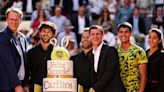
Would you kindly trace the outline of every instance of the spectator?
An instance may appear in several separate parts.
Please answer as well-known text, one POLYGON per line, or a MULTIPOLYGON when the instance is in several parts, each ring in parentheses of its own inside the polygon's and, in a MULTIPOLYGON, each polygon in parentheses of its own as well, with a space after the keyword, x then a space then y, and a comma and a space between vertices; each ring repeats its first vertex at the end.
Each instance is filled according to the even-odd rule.
POLYGON ((55 15, 50 18, 50 21, 56 25, 57 27, 57 32, 60 33, 64 31, 65 24, 67 20, 67 18, 61 14, 62 12, 62 8, 59 6, 57 6, 54 11, 55 13, 55 15))
POLYGON ((92 19, 97 20, 99 18, 101 11, 103 7, 103 0, 89 0, 89 4, 88 8, 90 13, 91 13, 92 19))
POLYGON ((136 4, 136 0, 130 0, 130 6, 133 10, 135 8, 136 4))
POLYGON ((76 35, 76 34, 71 30, 75 27, 73 26, 72 25, 68 19, 65 24, 65 28, 64 26, 65 29, 66 30, 58 34, 57 38, 59 43, 60 41, 61 43, 61 39, 66 36, 71 36, 71 38, 75 40, 74 47, 77 48, 78 48, 78 45, 76 35))
POLYGON ((110 27, 109 23, 106 22, 102 24, 102 27, 104 31, 104 38, 103 38, 105 42, 111 46, 116 46, 116 38, 114 34, 109 31, 110 27))
POLYGON ((118 8, 116 0, 104 0, 104 5, 105 7, 103 8, 107 8, 110 14, 111 21, 112 19, 114 21, 116 16, 116 12, 117 10, 116 5, 118 8))
POLYGON ((14 0, 12 7, 19 8, 21 10, 23 10, 23 1, 21 0, 14 0))
POLYGON ((163 7, 160 6, 156 8, 154 17, 153 17, 152 21, 153 25, 157 25, 158 29, 159 29, 163 32, 161 33, 164 33, 164 13, 163 15, 164 11, 163 13, 163 7))
POLYGON ((144 47, 144 42, 145 36, 147 33, 145 23, 144 18, 140 16, 140 11, 139 7, 135 7, 133 12, 133 16, 127 21, 132 25, 133 25, 133 35, 135 39, 137 45, 142 46, 140 47, 144 47))
POLYGON ((148 80, 145 92, 164 92, 164 69, 163 65, 164 67, 164 61, 163 63, 164 57, 164 52, 162 51, 163 49, 162 40, 163 42, 163 35, 160 30, 156 28, 152 28, 152 30, 151 28, 148 35, 149 37, 148 36, 148 41, 150 48, 145 52, 147 53, 148 61, 149 61, 147 65, 147 72, 148 80))
POLYGON ((12 6, 13 2, 14 1, 8 0, 2 0, 0 3, 0 14, 5 15, 6 10, 10 7, 12 6))
POLYGON ((23 0, 23 12, 26 14, 32 14, 32 13, 35 9, 36 8, 35 5, 36 3, 40 1, 41 0, 23 0))
POLYGON ((29 37, 29 41, 27 47, 27 51, 28 51, 37 45, 39 41, 39 37, 37 36, 32 36, 32 35, 29 37))
POLYGON ((130 6, 130 1, 128 0, 124 0, 124 6, 122 7, 118 10, 117 21, 118 24, 123 22, 127 22, 132 15, 132 8, 130 6))
POLYGON ((98 25, 101 25, 106 22, 110 24, 111 29, 112 29, 113 23, 113 22, 110 17, 110 13, 107 8, 104 8, 101 13, 101 15, 98 20, 98 25))
POLYGON ((86 10, 84 6, 82 6, 79 8, 78 15, 77 16, 73 16, 71 19, 71 21, 74 27, 73 31, 77 34, 76 35, 78 43, 79 44, 81 40, 81 36, 84 28, 87 27, 91 26, 90 25, 90 20, 89 19, 85 14, 86 10))
POLYGON ((164 5, 164 1, 162 0, 154 0, 155 5, 157 6, 161 5, 159 6, 163 6, 164 5))
POLYGON ((69 52, 70 54, 70 56, 72 56, 76 54, 77 54, 78 50, 79 49, 75 48, 75 44, 76 40, 69 35, 70 36, 66 36, 68 40, 68 44, 66 48, 69 52))
POLYGON ((89 57, 91 64, 91 78, 92 86, 89 90, 89 92, 124 92, 124 91, 121 79, 120 80, 119 69, 119 60, 117 51, 114 47, 110 47, 110 46, 104 43, 103 42, 103 31, 101 27, 96 25, 94 25, 90 27, 89 32, 90 39, 93 46, 91 51, 89 53, 89 57))
POLYGON ((33 31, 32 35, 34 36, 38 36, 39 34, 38 26, 43 22, 48 20, 47 19, 45 13, 43 9, 42 9, 38 11, 38 16, 34 21, 32 24, 31 29, 32 27, 33 31))
POLYGON ((143 17, 140 16, 140 11, 139 7, 135 7, 133 12, 133 16, 127 21, 133 26, 133 35, 143 34, 146 35, 147 34, 146 29, 145 22, 143 18, 143 17))
POLYGON ((125 87, 126 91, 127 92, 144 92, 147 80, 147 74, 146 67, 147 59, 145 51, 140 47, 136 45, 131 43, 130 41, 130 37, 132 33, 132 26, 131 24, 127 22, 122 22, 124 23, 119 24, 118 29, 118 36, 121 42, 122 43, 118 45, 118 53, 119 57, 120 71, 121 78, 125 87))
POLYGON ((63 8, 63 15, 69 18, 73 16, 73 15, 77 15, 78 11, 80 6, 87 6, 88 4, 88 0, 49 0, 52 2, 50 3, 52 8, 54 10, 53 8, 55 8, 55 6, 59 6, 63 8))
POLYGON ((136 5, 139 6, 140 10, 141 8, 141 15, 145 17, 149 14, 153 13, 150 11, 152 11, 153 3, 154 5, 154 0, 136 0, 136 5))
MULTIPOLYGON (((37 19, 39 11, 42 10, 41 2, 36 2, 35 5, 35 9, 32 13, 31 18, 31 23, 33 23, 35 19, 37 19)), ((45 15, 48 20, 49 20, 51 16, 48 10, 44 10, 45 15)))
POLYGON ((88 53, 91 49, 92 47, 91 43, 89 39, 89 28, 85 28, 82 34, 81 42, 82 46, 81 44, 82 48, 80 49, 83 51, 81 51, 77 54, 71 57, 71 60, 73 60, 74 70, 74 77, 77 78, 78 90, 78 92, 82 92, 79 90, 83 90, 83 92, 88 92, 90 87, 91 87, 91 76, 90 78, 91 65, 88 58, 88 53), (83 89, 80 89, 79 85, 81 85, 83 89))

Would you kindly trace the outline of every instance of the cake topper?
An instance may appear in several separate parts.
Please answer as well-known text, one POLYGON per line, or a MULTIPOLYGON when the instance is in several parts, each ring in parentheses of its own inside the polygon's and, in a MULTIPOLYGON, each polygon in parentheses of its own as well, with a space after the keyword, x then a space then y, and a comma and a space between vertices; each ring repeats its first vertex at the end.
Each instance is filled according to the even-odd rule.
POLYGON ((50 43, 54 46, 53 49, 52 53, 51 54, 51 59, 54 60, 69 60, 70 56, 70 55, 67 49, 66 48, 68 44, 68 42, 69 42, 67 37, 63 37, 65 38, 62 38, 60 45, 59 44, 56 38, 52 38, 50 41, 50 43))

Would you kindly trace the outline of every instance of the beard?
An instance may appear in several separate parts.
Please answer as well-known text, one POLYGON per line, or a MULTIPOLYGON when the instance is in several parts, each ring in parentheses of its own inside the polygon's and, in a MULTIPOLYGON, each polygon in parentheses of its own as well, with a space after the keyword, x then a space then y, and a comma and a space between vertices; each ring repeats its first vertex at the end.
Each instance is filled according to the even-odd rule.
POLYGON ((49 43, 49 42, 51 38, 45 35, 46 36, 42 36, 41 39, 41 41, 45 43, 49 43))
POLYGON ((89 44, 82 44, 82 48, 87 49, 91 48, 91 43, 87 43, 89 44))

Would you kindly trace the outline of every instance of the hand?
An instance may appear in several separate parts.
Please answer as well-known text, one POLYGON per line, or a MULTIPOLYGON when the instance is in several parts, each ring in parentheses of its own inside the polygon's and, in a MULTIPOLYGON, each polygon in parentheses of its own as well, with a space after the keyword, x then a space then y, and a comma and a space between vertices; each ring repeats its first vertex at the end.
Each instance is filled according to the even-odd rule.
POLYGON ((15 87, 15 92, 24 92, 24 91, 21 85, 19 85, 15 87))
POLYGON ((91 89, 90 87, 89 92, 97 92, 92 88, 91 89))

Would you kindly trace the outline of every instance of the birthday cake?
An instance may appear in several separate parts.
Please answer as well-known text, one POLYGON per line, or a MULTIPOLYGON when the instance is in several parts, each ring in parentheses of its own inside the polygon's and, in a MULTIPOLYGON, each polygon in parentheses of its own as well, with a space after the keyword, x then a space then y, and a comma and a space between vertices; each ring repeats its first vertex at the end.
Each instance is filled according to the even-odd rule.
POLYGON ((44 78, 43 81, 43 92, 77 92, 77 79, 75 78, 73 78, 73 63, 70 59, 69 61, 70 56, 68 51, 63 47, 55 46, 51 54, 51 59, 53 60, 48 60, 47 65, 47 78, 44 78))

